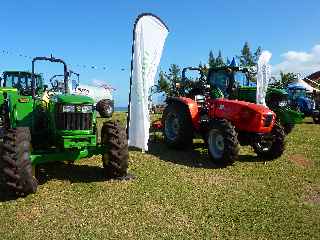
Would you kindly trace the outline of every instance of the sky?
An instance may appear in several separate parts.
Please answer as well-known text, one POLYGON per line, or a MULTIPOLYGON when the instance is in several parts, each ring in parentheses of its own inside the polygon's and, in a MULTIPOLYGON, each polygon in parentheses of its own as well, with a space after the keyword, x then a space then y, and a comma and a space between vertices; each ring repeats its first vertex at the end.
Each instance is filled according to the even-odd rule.
MULTIPOLYGON (((166 71, 171 64, 175 63, 182 67, 193 66, 207 62, 210 49, 216 54, 221 50, 224 57, 231 58, 239 53, 245 41, 248 41, 253 50, 259 46, 272 53, 271 62, 275 76, 281 70, 285 72, 300 72, 305 75, 320 69, 320 0, 303 1, 299 0, 270 0, 266 1, 248 0, 222 0, 174 1, 165 0, 157 1, 137 0, 133 1, 125 0, 118 1, 108 0, 53 0, 49 1, 37 0, 2 0, 0 4, 0 71, 9 70, 31 70, 31 59, 24 56, 54 56, 64 59, 72 70, 80 73, 80 81, 85 84, 95 84, 103 82, 109 84, 115 88, 114 97, 116 106, 127 106, 129 87, 132 35, 133 24, 138 15, 145 12, 150 12, 157 15, 168 25, 170 32, 166 41, 159 69, 166 71), (97 67, 92 70, 91 66, 97 67)), ((41 63, 36 66, 36 72, 46 73, 45 77, 63 73, 61 65, 41 63)))

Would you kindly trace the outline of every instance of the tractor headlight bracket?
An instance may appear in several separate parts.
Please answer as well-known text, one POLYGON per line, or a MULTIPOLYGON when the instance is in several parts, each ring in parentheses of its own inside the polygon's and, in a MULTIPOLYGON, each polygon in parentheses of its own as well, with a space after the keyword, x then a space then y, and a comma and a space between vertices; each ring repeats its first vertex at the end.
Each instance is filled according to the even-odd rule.
POLYGON ((93 106, 91 105, 83 105, 81 108, 81 112, 84 113, 89 113, 93 112, 93 106))
POLYGON ((73 105, 64 105, 62 110, 63 110, 64 113, 71 112, 75 112, 75 106, 73 105))
POLYGON ((288 105, 288 102, 285 100, 281 100, 283 101, 279 101, 278 106, 280 107, 284 107, 288 105))
POLYGON ((67 113, 92 113, 94 109, 93 110, 93 105, 64 105, 62 108, 62 112, 67 113))

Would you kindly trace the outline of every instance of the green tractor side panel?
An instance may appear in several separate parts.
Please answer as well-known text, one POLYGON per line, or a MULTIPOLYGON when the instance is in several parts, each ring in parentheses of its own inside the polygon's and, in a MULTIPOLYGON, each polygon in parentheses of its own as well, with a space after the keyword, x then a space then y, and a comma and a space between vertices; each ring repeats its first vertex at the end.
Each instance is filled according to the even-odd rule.
POLYGON ((34 102, 31 96, 21 96, 16 93, 12 92, 8 94, 9 104, 10 118, 10 122, 12 127, 28 127, 32 128, 32 125, 34 102))
POLYGON ((256 88, 252 87, 241 87, 239 90, 239 92, 238 99, 241 100, 250 102, 255 103, 256 101, 256 88))
POLYGON ((17 93, 17 89, 16 88, 0 87, 0 107, 4 102, 4 97, 3 93, 17 93))

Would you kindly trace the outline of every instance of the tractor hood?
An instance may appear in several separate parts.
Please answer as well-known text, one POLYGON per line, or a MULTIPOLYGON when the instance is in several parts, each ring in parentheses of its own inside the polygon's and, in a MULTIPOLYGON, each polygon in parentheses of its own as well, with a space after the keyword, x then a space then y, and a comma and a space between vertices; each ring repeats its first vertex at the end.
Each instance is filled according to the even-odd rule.
POLYGON ((17 92, 17 88, 7 87, 1 87, 0 90, 0 94, 4 92, 17 92))
POLYGON ((273 93, 280 95, 288 95, 288 93, 283 89, 271 87, 268 87, 268 91, 267 89, 268 94, 273 93))
POLYGON ((58 103, 69 104, 94 104, 94 100, 91 98, 87 96, 76 95, 70 94, 67 94, 63 95, 58 95, 57 97, 57 101, 58 103))

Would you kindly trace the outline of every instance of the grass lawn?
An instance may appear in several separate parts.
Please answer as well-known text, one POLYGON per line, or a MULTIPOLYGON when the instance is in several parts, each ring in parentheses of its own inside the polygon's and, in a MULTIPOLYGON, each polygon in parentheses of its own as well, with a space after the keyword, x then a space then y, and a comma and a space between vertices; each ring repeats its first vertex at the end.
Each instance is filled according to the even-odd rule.
MULTIPOLYGON (((149 154, 143 154, 139 151, 130 151, 130 162, 129 171, 136 176, 136 179, 128 181, 105 180, 102 173, 102 165, 100 156, 80 161, 73 165, 63 164, 50 164, 42 167, 41 183, 36 194, 10 201, 2 192, 0 203, 0 239, 146 239, 320 239, 320 125, 311 124, 311 119, 306 119, 305 123, 297 126, 287 138, 287 147, 283 156, 271 162, 260 162, 249 147, 242 147, 240 159, 232 166, 221 169, 217 168, 208 160, 206 150, 200 140, 197 139, 193 150, 181 152, 170 150, 158 139, 150 144, 149 154)), ((116 118, 126 119, 124 114, 116 114, 116 118)))

